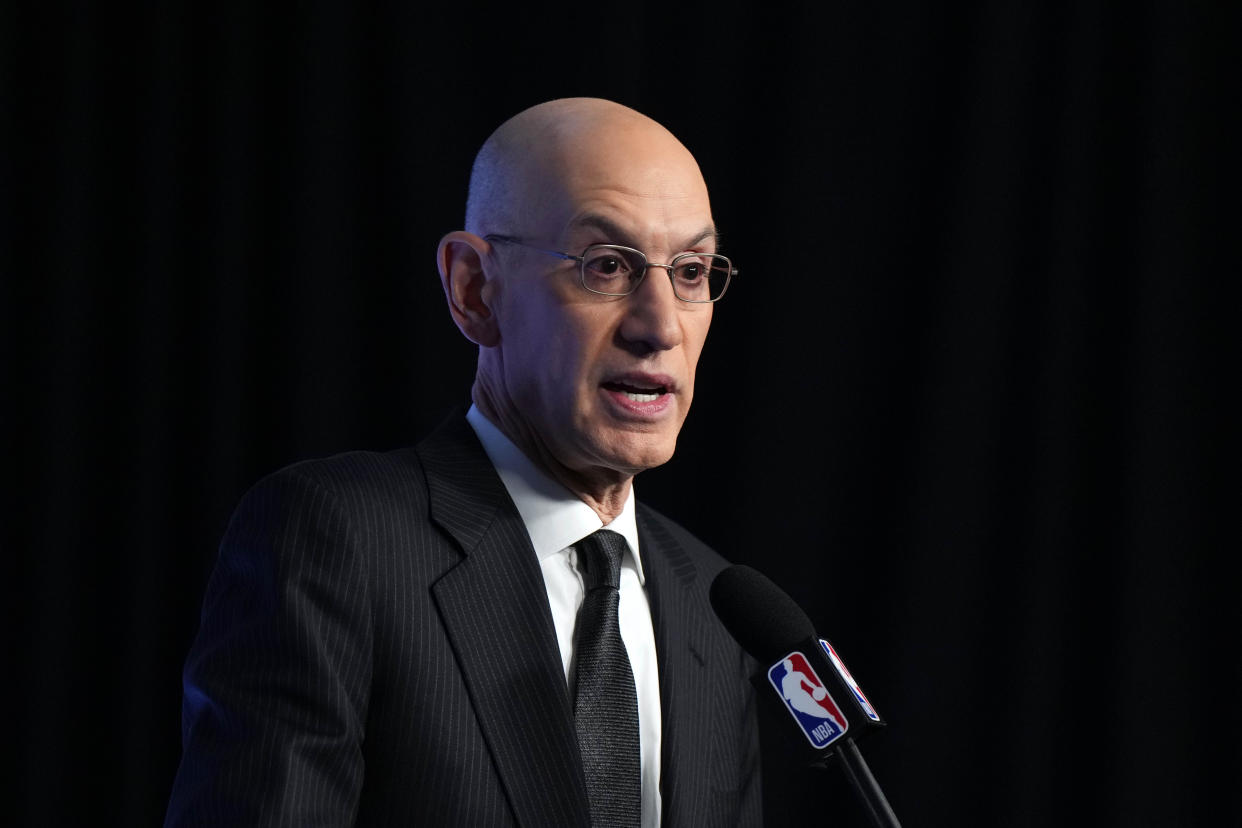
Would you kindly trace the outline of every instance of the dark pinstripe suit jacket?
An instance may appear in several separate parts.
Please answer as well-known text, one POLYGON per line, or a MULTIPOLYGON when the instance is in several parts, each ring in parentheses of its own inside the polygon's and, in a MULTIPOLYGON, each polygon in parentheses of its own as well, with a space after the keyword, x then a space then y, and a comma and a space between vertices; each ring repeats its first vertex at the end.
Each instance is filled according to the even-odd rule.
MULTIPOLYGON (((262 481, 245 497, 230 523, 206 594, 200 631, 186 664, 183 722, 184 755, 172 790, 167 825, 345 825, 588 826, 588 808, 567 690, 542 576, 523 523, 469 425, 459 416, 415 448, 385 454, 355 453, 295 465, 262 481)), ((726 562, 675 524, 641 504, 636 513, 658 650, 663 720, 662 787, 665 826, 751 825, 761 822, 757 737, 746 659, 711 611, 706 590, 726 562)))

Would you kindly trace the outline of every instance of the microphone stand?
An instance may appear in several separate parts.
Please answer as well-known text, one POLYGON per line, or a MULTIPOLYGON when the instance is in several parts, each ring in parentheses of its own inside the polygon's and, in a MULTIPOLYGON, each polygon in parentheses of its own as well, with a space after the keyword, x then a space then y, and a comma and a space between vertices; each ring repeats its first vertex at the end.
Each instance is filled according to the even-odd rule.
POLYGON ((852 738, 847 737, 841 741, 835 752, 840 759, 853 788, 865 804, 873 824, 878 828, 901 828, 900 823, 852 738))

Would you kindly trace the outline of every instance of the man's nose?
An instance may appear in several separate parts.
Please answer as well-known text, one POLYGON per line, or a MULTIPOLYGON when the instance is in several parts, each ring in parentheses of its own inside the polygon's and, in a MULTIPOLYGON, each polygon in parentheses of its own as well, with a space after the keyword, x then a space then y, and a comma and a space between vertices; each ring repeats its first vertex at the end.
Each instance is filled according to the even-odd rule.
POLYGON ((675 296, 671 280, 671 269, 666 266, 648 264, 645 276, 640 284, 626 299, 628 304, 621 328, 621 334, 627 341, 645 344, 648 350, 669 350, 682 343, 681 315, 683 302, 675 296))

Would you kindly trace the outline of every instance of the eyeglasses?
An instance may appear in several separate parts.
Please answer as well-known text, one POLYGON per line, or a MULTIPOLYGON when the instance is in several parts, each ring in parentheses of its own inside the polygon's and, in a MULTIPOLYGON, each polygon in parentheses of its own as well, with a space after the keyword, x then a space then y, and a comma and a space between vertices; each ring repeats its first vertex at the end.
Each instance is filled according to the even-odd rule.
POLYGON ((626 246, 607 244, 590 245, 578 256, 538 247, 509 237, 493 234, 484 237, 489 242, 517 245, 564 259, 578 262, 582 286, 593 293, 609 296, 626 296, 635 291, 642 282, 648 268, 661 268, 667 270, 675 295, 682 301, 693 303, 714 303, 723 296, 732 278, 739 273, 724 255, 701 253, 684 253, 677 256, 668 264, 650 263, 641 251, 626 246))

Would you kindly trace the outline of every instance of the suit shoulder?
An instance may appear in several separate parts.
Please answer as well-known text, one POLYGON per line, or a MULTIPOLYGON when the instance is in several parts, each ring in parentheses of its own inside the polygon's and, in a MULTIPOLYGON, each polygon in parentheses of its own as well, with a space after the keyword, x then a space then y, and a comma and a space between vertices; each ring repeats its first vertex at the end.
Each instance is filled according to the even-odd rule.
POLYGON ((655 509, 640 502, 636 506, 637 515, 644 528, 661 540, 675 544, 693 563, 695 569, 709 580, 725 568, 731 565, 729 561, 678 523, 655 509))
POLYGON ((225 532, 224 545, 239 538, 276 538, 282 534, 330 524, 340 526, 368 526, 398 516, 413 518, 429 513, 427 488, 423 472, 413 448, 384 453, 356 451, 291 464, 261 478, 241 497, 230 518, 225 532))
POLYGON ((424 473, 414 448, 408 447, 388 452, 352 451, 321 458, 300 461, 284 467, 268 475, 256 484, 255 489, 274 488, 312 488, 342 501, 355 501, 373 503, 395 502, 408 503, 426 500, 426 485, 424 473))

